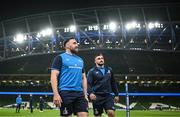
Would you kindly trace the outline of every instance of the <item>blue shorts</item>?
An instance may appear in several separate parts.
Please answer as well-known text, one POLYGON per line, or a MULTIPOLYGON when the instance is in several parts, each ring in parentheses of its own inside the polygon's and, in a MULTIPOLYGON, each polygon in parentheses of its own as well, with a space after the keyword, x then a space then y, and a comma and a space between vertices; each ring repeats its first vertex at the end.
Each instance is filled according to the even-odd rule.
POLYGON ((74 114, 72 113, 77 114, 77 112, 88 112, 88 103, 84 96, 84 93, 80 91, 60 91, 60 95, 62 99, 63 102, 60 108, 60 115, 63 116, 68 116, 74 114))
POLYGON ((95 94, 96 96, 96 100, 94 101, 92 101, 93 107, 93 111, 95 116, 99 116, 103 113, 103 109, 108 110, 115 110, 114 103, 114 97, 110 94, 99 95, 95 94))

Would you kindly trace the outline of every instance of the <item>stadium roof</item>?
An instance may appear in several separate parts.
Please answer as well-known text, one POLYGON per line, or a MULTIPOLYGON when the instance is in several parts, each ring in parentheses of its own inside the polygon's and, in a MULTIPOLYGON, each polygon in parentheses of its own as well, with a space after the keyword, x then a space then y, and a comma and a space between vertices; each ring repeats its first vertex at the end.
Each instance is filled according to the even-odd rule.
POLYGON ((176 3, 179 1, 177 0, 93 0, 95 1, 89 0, 84 0, 86 1, 80 0, 30 0, 26 1, 22 0, 13 0, 15 1, 9 0, 5 0, 0 2, 0 21, 17 17, 19 17, 34 14, 52 11, 66 10, 75 9, 92 7, 103 6, 122 5, 140 4, 159 3, 176 3))

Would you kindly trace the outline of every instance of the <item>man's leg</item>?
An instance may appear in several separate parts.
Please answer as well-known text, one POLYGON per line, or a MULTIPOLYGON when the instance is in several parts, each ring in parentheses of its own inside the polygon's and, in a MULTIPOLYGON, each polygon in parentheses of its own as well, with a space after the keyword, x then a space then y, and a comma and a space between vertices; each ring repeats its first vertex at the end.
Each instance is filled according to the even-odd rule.
POLYGON ((33 108, 34 107, 30 106, 30 112, 33 113, 33 108))
POLYGON ((94 117, 101 117, 101 116, 103 112, 103 105, 98 105, 100 104, 93 103, 93 109, 94 117))
POLYGON ((114 117, 115 115, 115 114, 114 110, 106 110, 108 117, 114 117))
POLYGON ((18 104, 18 114, 20 111, 20 106, 22 105, 18 104))
POLYGON ((73 106, 73 111, 76 115, 77 114, 78 117, 88 117, 88 102, 85 98, 83 92, 75 92, 74 95, 76 98, 74 101, 73 106))
POLYGON ((113 96, 109 95, 106 99, 104 105, 104 109, 105 107, 106 112, 108 115, 108 117, 114 117, 115 116, 115 112, 114 101, 113 96))
POLYGON ((73 101, 73 94, 71 92, 67 91, 61 91, 60 94, 61 97, 63 102, 61 105, 60 110, 60 116, 63 117, 71 117, 71 116, 73 112, 73 103, 72 105, 73 101))
POLYGON ((16 105, 16 114, 18 110, 18 105, 16 105))
POLYGON ((88 113, 86 112, 77 112, 77 116, 80 117, 88 117, 88 113))

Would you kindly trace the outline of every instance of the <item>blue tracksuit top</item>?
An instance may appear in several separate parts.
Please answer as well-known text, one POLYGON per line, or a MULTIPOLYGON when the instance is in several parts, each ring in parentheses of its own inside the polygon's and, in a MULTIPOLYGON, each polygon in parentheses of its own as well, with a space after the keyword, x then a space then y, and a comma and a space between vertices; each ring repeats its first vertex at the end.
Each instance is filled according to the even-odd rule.
POLYGON ((99 94, 114 93, 117 97, 118 95, 118 91, 119 93, 117 86, 117 85, 114 78, 112 70, 110 67, 106 67, 105 65, 104 70, 104 74, 102 73, 102 69, 98 68, 99 67, 94 67, 88 71, 87 77, 88 83, 88 94, 94 93, 95 94, 99 94))

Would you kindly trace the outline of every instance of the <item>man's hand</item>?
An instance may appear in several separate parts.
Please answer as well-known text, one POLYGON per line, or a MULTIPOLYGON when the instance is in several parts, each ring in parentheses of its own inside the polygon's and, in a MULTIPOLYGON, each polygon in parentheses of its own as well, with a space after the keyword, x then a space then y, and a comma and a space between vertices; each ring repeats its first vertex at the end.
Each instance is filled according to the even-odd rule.
POLYGON ((119 96, 115 96, 114 100, 116 104, 117 103, 119 102, 119 96))
POLYGON ((92 93, 91 93, 89 97, 90 97, 91 100, 96 100, 96 95, 92 93))
POLYGON ((86 95, 85 94, 85 99, 89 102, 88 96, 86 95))
POLYGON ((62 100, 59 94, 55 94, 53 97, 53 102, 57 107, 61 107, 62 100))

